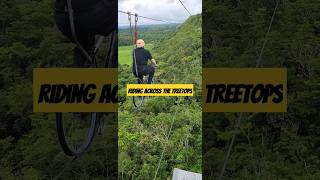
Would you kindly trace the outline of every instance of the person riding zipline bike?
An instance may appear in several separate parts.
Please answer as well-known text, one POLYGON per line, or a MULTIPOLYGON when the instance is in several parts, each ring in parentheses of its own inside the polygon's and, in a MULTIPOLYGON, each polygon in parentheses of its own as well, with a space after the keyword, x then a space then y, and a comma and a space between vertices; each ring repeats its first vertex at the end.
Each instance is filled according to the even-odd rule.
MULTIPOLYGON (((95 39, 95 35, 107 36, 117 28, 117 21, 114 19, 117 19, 117 5, 118 1, 114 0, 70 0, 72 8, 68 7, 68 0, 55 0, 55 20, 58 27, 61 32, 73 42, 78 41, 82 46, 85 51, 92 57, 94 52, 95 39), (70 19, 68 9, 72 9, 76 37, 73 36, 72 31, 70 24, 70 19)), ((77 45, 74 49, 74 60, 73 67, 86 67, 91 66, 86 64, 87 60, 85 55, 77 45)))
POLYGON ((151 54, 148 50, 144 48, 145 44, 144 40, 140 39, 136 41, 136 48, 134 49, 133 58, 133 70, 132 68, 133 74, 137 77, 138 77, 138 83, 141 83, 143 79, 143 76, 147 76, 148 74, 148 79, 147 83, 150 84, 152 83, 153 77, 155 72, 155 68, 157 67, 156 61, 153 59, 151 54), (148 61, 152 62, 150 63, 152 64, 148 65, 148 61), (138 70, 138 75, 136 73, 138 70), (137 69, 136 66, 136 62, 137 64, 137 69))
MULTIPOLYGON (((114 0, 55 0, 55 21, 60 31, 74 43, 76 44, 74 51, 74 61, 72 66, 77 68, 98 67, 97 56, 98 51, 104 39, 108 39, 109 44, 106 55, 104 58, 105 64, 104 68, 113 68, 117 67, 117 12, 118 1, 114 0), (110 34, 110 39, 105 37, 110 34)), ((91 144, 94 137, 97 133, 101 134, 104 125, 103 121, 109 117, 108 114, 99 114, 95 112, 85 113, 64 113, 56 112, 56 125, 59 142, 65 154, 69 156, 79 157, 84 154, 91 144)))

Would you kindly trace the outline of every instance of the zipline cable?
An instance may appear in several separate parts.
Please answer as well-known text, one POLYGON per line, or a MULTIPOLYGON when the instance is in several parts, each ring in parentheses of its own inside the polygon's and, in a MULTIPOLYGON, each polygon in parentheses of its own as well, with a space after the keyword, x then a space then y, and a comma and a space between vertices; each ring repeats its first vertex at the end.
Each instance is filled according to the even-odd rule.
MULTIPOLYGON (((222 180, 226 166, 230 156, 232 148, 233 148, 233 146, 237 133, 237 132, 236 130, 233 135, 228 149, 223 165, 220 173, 219 180, 222 180)), ((238 130, 239 126, 240 128, 241 121, 243 114, 244 113, 240 113, 239 117, 238 118, 236 124, 237 122, 235 129, 238 130)))
MULTIPOLYGON (((136 13, 133 13, 129 11, 127 12, 120 10, 118 10, 118 12, 128 15, 129 25, 132 38, 132 40, 134 44, 134 48, 135 50, 135 46, 136 42, 135 42, 137 39, 137 28, 138 30, 137 22, 139 17, 142 18, 151 20, 156 21, 164 22, 169 23, 173 23, 168 21, 158 19, 150 18, 145 16, 141 16, 136 13), (134 31, 132 27, 131 16, 134 16, 135 18, 135 29, 134 31)), ((135 64, 136 65, 136 61, 135 52, 134 50, 133 53, 135 64)), ((135 71, 138 76, 138 71, 136 66, 135 70, 135 71)), ((176 63, 178 63, 177 61, 176 63)))
MULTIPOLYGON (((137 32, 133 32, 132 28, 131 17, 132 16, 134 15, 135 17, 135 30, 137 30, 137 23, 138 17, 151 20, 156 21, 167 23, 173 23, 169 21, 152 18, 147 17, 145 16, 141 16, 136 13, 134 14, 130 12, 129 11, 127 12, 119 10, 120 13, 127 14, 128 16, 129 24, 130 28, 131 36, 133 40, 133 53, 135 64, 135 70, 138 78, 139 78, 138 73, 136 60, 135 53, 135 49, 136 45, 135 39, 137 38, 136 35, 137 32)), ((154 180, 156 180, 158 172, 160 168, 161 163, 165 153, 169 139, 171 135, 172 129, 175 122, 177 113, 177 108, 176 110, 173 117, 174 117, 171 123, 169 130, 166 134, 166 141, 159 160, 156 171, 154 176, 154 180)), ((180 2, 189 14, 190 16, 192 15, 190 12, 180 0, 179 0, 180 2)))
MULTIPOLYGON (((130 29, 131 31, 131 35, 133 39, 134 44, 135 44, 136 38, 136 32, 137 34, 136 30, 133 34, 132 29, 131 16, 135 16, 135 18, 136 22, 138 17, 151 20, 160 22, 169 23, 179 23, 181 22, 174 21, 162 20, 148 17, 139 15, 137 13, 133 13, 129 11, 126 12, 121 10, 118 10, 118 12, 125 14, 129 15, 128 16, 130 29), (134 37, 133 35, 134 33, 134 37)), ((190 15, 191 15, 191 14, 182 2, 182 1, 179 2, 183 5, 190 15)), ((135 22, 135 29, 137 29, 137 25, 135 22)), ((136 59, 134 56, 135 63, 136 65, 136 59)), ((135 56, 135 52, 133 55, 135 56)), ((136 72, 137 74, 137 70, 136 68, 136 72)))
MULTIPOLYGON (((269 35, 272 25, 274 21, 274 19, 277 9, 279 5, 280 0, 277 0, 276 6, 275 6, 272 17, 269 24, 267 32, 264 39, 264 42, 260 51, 259 58, 257 59, 256 68, 260 67, 261 65, 261 58, 266 44, 268 40, 269 35)), ((219 180, 222 180, 226 166, 230 156, 231 151, 233 147, 234 142, 237 135, 237 131, 235 131, 233 135, 228 149, 227 154, 224 161, 223 166, 220 173, 219 178, 219 180)), ((241 124, 241 120, 242 120, 243 113, 240 113, 238 120, 237 118, 237 123, 235 128, 238 130, 241 124)))
POLYGON ((157 19, 149 17, 139 15, 136 13, 128 12, 130 11, 126 12, 121 10, 118 10, 118 12, 129 15, 134 16, 136 15, 140 18, 146 19, 150 20, 155 21, 166 23, 182 23, 177 21, 165 20, 157 19))
POLYGON ((157 175, 162 161, 165 151, 167 147, 167 144, 171 135, 171 132, 176 119, 177 112, 177 108, 173 117, 173 119, 170 126, 168 133, 166 133, 166 141, 161 154, 160 158, 158 162, 157 168, 155 173, 154 178, 153 180, 156 180, 157 175))
POLYGON ((256 67, 259 67, 261 65, 261 61, 262 55, 264 51, 264 49, 268 40, 268 37, 273 23, 274 19, 279 3, 280 0, 277 0, 277 3, 274 10, 270 23, 268 29, 267 33, 266 33, 262 48, 259 55, 259 58, 258 58, 256 67))
POLYGON ((184 8, 189 14, 191 17, 192 15, 189 10, 188 10, 184 4, 181 0, 179 0, 179 1, 184 8))

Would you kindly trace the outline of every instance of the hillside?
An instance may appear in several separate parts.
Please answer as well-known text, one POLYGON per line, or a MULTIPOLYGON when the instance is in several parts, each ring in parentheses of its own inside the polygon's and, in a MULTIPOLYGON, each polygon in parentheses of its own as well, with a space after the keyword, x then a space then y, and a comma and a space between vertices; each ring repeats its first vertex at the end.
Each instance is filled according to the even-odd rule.
MULTIPOLYGON (((58 175, 63 179, 108 179, 115 170, 110 159, 118 156, 111 153, 117 151, 117 146, 108 142, 117 128, 117 121, 106 122, 107 129, 101 136, 96 136, 89 150, 80 158, 74 161, 63 153, 58 141, 54 113, 33 113, 32 106, 32 69, 38 67, 65 67, 72 62, 72 54, 74 45, 61 34, 55 25, 53 17, 53 1, 45 0, 34 1, 17 0, 13 1, 5 1, 1 3, 0 48, 0 179, 52 179, 58 175)), ((125 177, 141 177, 135 179, 149 179, 153 175, 163 147, 164 140, 163 133, 168 127, 176 109, 178 114, 164 159, 158 174, 160 179, 164 177, 170 177, 174 166, 197 172, 201 172, 201 110, 199 104, 193 100, 186 101, 182 99, 172 98, 149 98, 142 109, 134 109, 130 98, 120 106, 119 121, 120 128, 119 135, 119 147, 121 151, 119 164, 119 174, 122 179, 128 179, 125 177)), ((165 67, 171 63, 166 59, 161 60, 160 56, 166 49, 154 53, 159 59, 160 66, 156 76, 163 77, 162 81, 169 81, 165 77, 165 67)), ((122 84, 135 81, 129 66, 122 66, 119 77, 122 84)), ((201 56, 191 58, 197 69, 201 66, 201 56)), ((166 56, 173 58, 182 59, 191 55, 182 51, 180 56, 166 56)), ((183 40, 182 33, 180 39, 169 36, 172 40, 176 39, 178 44, 183 40)), ((197 43, 201 45, 201 39, 197 39, 197 43)), ((157 47, 164 48, 160 42, 157 47)), ((183 44, 184 48, 188 48, 188 44, 183 44)), ((172 77, 172 72, 168 70, 168 74, 172 77)), ((184 68, 193 69, 189 65, 184 68)), ((200 30, 196 35, 200 37, 200 30)), ((168 51, 175 50, 168 47, 168 51)), ((195 18, 200 21, 200 17, 195 18)), ((182 31, 177 31, 177 35, 182 31)))
MULTIPOLYGON (((164 36, 168 35, 170 33, 175 32, 179 24, 174 24, 154 25, 142 25, 138 24, 138 28, 139 36, 140 38, 145 40, 147 44, 148 43, 154 43, 158 42, 162 40, 164 36)), ((132 43, 132 39, 130 29, 128 26, 123 26, 125 27, 119 27, 119 38, 118 42, 119 46, 124 46, 131 45, 132 43)))
MULTIPOLYGON (((201 112, 200 103, 196 101, 200 96, 201 91, 197 88, 196 97, 190 98, 160 97, 151 97, 146 99, 144 106, 139 109, 134 107, 131 98, 127 98, 125 102, 120 105, 119 114, 119 145, 120 157, 119 175, 125 179, 149 179, 154 176, 163 148, 166 148, 159 170, 157 178, 161 179, 165 179, 172 176, 172 172, 174 167, 196 172, 201 172, 201 112), (172 131, 169 141, 165 140, 173 120, 174 122, 172 131)), ((159 64, 155 77, 157 82, 164 83, 194 83, 196 87, 200 87, 201 75, 201 16, 197 15, 190 18, 174 32, 167 36, 161 41, 155 44, 151 52, 157 60, 159 64)), ((119 81, 121 89, 120 95, 123 97, 125 92, 124 88, 127 83, 135 83, 136 81, 131 71, 131 66, 124 65, 119 68, 119 81)))
MULTIPOLYGON (((168 83, 193 83, 196 89, 201 87, 200 81, 201 83, 202 61, 202 19, 200 15, 197 15, 190 18, 175 32, 171 34, 162 41, 156 45, 153 49, 155 53, 154 57, 158 61, 159 65, 158 72, 158 79, 163 82, 168 83)), ((201 96, 201 92, 200 89, 197 89, 197 98, 201 96)))

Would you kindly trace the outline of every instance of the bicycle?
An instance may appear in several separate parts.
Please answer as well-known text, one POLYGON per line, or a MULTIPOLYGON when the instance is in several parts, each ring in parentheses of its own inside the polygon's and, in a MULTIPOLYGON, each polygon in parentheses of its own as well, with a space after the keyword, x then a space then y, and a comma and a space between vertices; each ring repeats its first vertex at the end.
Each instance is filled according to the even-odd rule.
MULTIPOLYGON (((98 118, 98 114, 95 112, 90 113, 56 113, 56 128, 60 145, 62 149, 67 156, 73 156, 78 157, 85 153, 88 149, 92 142, 97 132, 102 133, 103 124, 103 120, 98 118)), ((91 56, 89 54, 82 46, 78 41, 76 36, 74 23, 73 18, 73 13, 70 0, 68 0, 68 11, 70 23, 71 31, 74 41, 83 54, 87 60, 86 64, 89 64, 89 67, 94 67, 98 69, 99 65, 97 61, 97 57, 100 47, 103 43, 104 39, 108 40, 106 39, 109 37, 98 36, 96 37, 94 51, 91 56)), ((116 29, 108 36, 111 36, 106 56, 104 58, 105 63, 104 66, 106 68, 116 68, 118 64, 117 59, 117 31, 116 29)))
MULTIPOLYGON (((143 106, 145 98, 145 96, 134 96, 132 97, 133 99, 133 103, 136 108, 138 108, 142 106, 143 106)), ((147 84, 148 75, 147 77, 146 75, 143 79, 137 78, 138 80, 138 84, 147 84)), ((154 76, 151 83, 152 84, 153 84, 157 81, 155 81, 154 76)))

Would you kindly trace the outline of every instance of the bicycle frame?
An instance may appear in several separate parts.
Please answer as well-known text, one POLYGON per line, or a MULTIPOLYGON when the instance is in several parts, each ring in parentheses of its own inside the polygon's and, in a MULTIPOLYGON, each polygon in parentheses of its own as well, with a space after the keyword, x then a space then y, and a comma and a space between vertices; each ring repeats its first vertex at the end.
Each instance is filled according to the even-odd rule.
MULTIPOLYGON (((90 115, 90 120, 88 126, 88 131, 84 138, 79 147, 74 148, 68 144, 68 139, 65 132, 66 128, 64 126, 64 122, 69 119, 65 119, 62 113, 56 113, 56 123, 58 136, 60 144, 63 150, 66 155, 71 156, 80 157, 90 146, 97 131, 101 132, 102 124, 103 124, 99 118, 97 118, 97 113, 93 112, 90 115)), ((95 43, 94 48, 94 52, 91 58, 89 54, 78 41, 75 29, 73 13, 72 5, 71 4, 71 0, 67 0, 67 6, 70 23, 71 32, 73 40, 82 53, 86 58, 90 64, 94 64, 96 68, 98 65, 96 61, 96 56, 103 41, 106 37, 102 36, 98 36, 95 43)), ((105 68, 112 68, 117 67, 118 63, 117 62, 117 57, 115 52, 117 49, 117 28, 111 33, 111 37, 109 46, 108 51, 104 59, 105 61, 105 68)))

